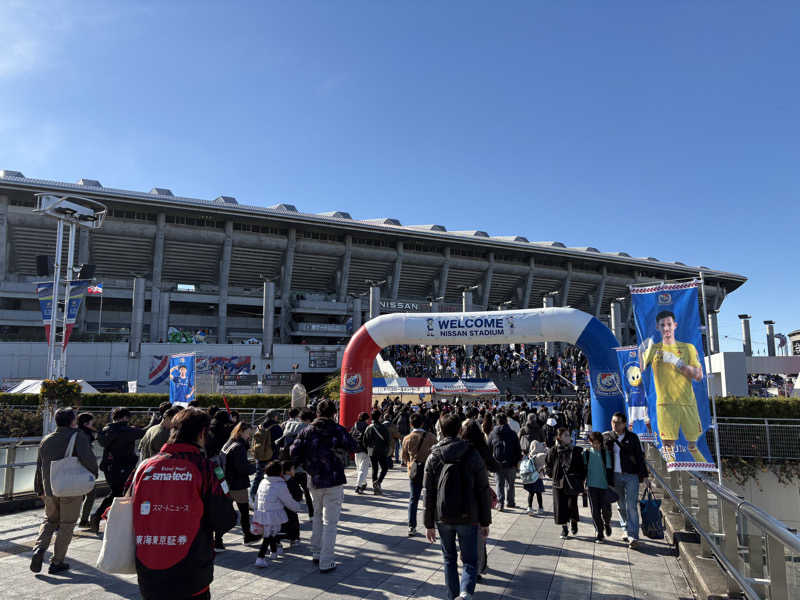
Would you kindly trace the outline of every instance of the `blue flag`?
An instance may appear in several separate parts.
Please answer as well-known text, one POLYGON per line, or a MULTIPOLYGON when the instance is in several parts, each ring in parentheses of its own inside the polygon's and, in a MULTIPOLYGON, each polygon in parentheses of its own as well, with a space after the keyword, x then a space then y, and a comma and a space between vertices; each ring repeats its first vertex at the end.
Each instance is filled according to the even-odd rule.
POLYGON ((686 283, 670 283, 630 289, 639 344, 637 351, 651 425, 657 436, 657 445, 667 464, 668 470, 687 470, 716 471, 717 467, 706 442, 705 435, 711 424, 706 382, 697 290, 699 282, 694 281, 686 283))
POLYGON ((195 354, 179 354, 170 356, 169 361, 170 401, 173 404, 179 403, 184 406, 196 398, 195 393, 195 354))
POLYGON ((629 429, 638 435, 641 441, 652 442, 656 441, 649 415, 649 409, 642 382, 641 372, 639 364, 638 347, 634 346, 617 348, 617 357, 619 365, 622 389, 624 393, 627 412, 629 429))

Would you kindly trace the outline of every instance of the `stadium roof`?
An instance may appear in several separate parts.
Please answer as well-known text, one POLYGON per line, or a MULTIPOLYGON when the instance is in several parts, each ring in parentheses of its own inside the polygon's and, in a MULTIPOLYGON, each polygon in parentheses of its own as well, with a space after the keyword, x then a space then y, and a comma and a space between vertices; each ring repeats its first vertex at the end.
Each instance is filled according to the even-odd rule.
POLYGON ((169 188, 154 187, 148 192, 141 192, 103 187, 98 180, 82 178, 76 183, 63 182, 25 177, 21 172, 12 170, 0 170, 0 183, 5 187, 41 192, 64 192, 98 198, 109 198, 121 201, 130 200, 153 206, 180 208, 200 208, 205 211, 233 215, 266 217, 279 221, 333 226, 339 228, 346 224, 348 228, 379 233, 405 233, 417 237, 458 244, 466 241, 484 246, 522 251, 542 251, 559 256, 620 263, 630 267, 646 269, 666 268, 673 272, 678 271, 690 276, 701 271, 741 283, 746 282, 746 277, 733 273, 714 270, 704 266, 688 266, 678 261, 663 261, 653 257, 632 257, 627 253, 618 251, 602 252, 594 247, 567 247, 564 243, 556 241, 529 241, 527 237, 520 235, 490 236, 483 230, 447 231, 445 226, 436 224, 416 225, 403 225, 396 218, 353 219, 349 212, 333 211, 316 214, 300 212, 293 204, 280 203, 269 207, 241 204, 232 196, 221 195, 212 200, 175 196, 169 188))

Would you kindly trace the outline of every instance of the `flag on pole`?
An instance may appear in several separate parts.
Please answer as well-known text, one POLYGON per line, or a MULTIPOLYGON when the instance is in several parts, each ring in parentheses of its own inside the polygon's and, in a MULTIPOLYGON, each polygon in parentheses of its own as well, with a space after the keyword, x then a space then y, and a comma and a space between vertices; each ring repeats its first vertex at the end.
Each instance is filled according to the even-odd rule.
POLYGON ((64 334, 63 347, 66 348, 72 331, 74 327, 80 307, 89 285, 88 281, 77 280, 69 283, 69 296, 67 304, 67 316, 66 327, 64 334))
POLYGON ((103 295, 103 282, 88 286, 88 295, 103 295))

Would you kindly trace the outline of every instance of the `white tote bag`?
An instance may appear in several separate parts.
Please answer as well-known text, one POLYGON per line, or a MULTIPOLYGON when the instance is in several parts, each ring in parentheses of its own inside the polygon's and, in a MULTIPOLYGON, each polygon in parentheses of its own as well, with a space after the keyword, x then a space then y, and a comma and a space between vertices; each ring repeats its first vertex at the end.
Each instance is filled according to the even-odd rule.
POLYGON ((127 495, 114 498, 107 516, 107 521, 101 549, 96 564, 97 569, 103 572, 111 574, 136 574, 135 556, 136 550, 133 523, 133 512, 134 502, 133 497, 127 495))
POLYGON ((79 462, 78 457, 72 456, 78 432, 76 431, 72 436, 68 444, 64 458, 51 461, 50 468, 50 483, 53 496, 60 497, 76 497, 85 495, 95 487, 95 476, 79 462))

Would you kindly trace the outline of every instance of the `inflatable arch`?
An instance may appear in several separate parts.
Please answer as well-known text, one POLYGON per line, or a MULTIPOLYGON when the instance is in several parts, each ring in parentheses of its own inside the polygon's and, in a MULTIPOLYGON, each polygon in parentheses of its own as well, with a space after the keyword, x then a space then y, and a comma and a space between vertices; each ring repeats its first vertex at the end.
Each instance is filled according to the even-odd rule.
POLYGON ((619 381, 617 360, 614 348, 620 345, 612 332, 595 317, 573 308, 544 308, 520 310, 458 313, 398 313, 383 315, 369 321, 356 332, 345 349, 341 371, 340 404, 339 418, 342 425, 349 428, 354 424, 359 413, 371 410, 373 361, 380 350, 391 345, 470 345, 557 342, 564 342, 578 346, 586 356, 589 364, 593 427, 602 431, 609 428, 612 414, 617 411, 624 411, 624 400, 619 381))

